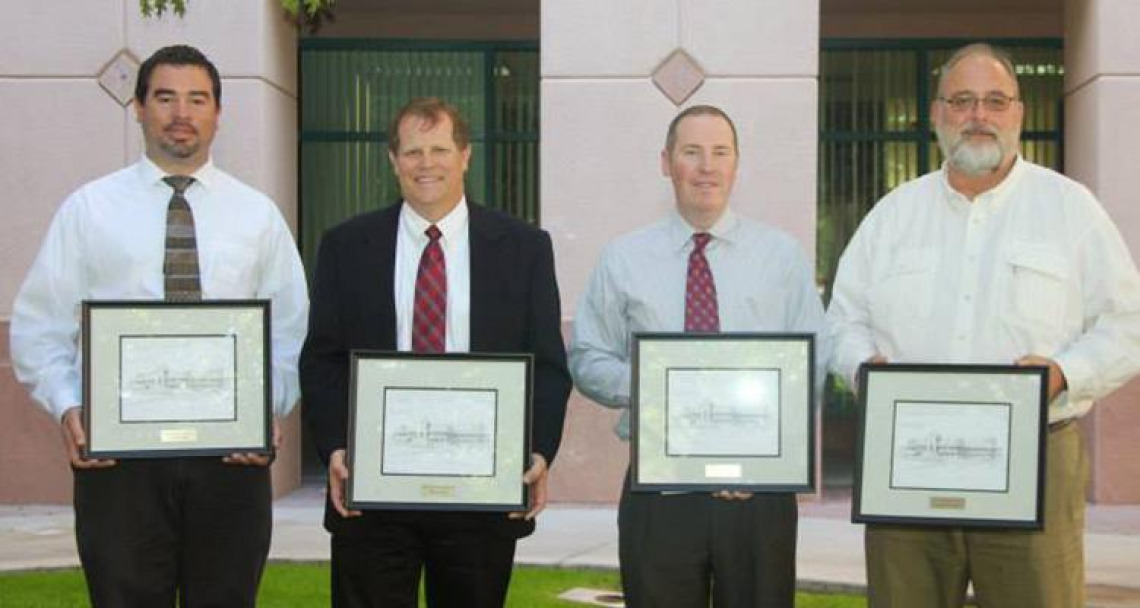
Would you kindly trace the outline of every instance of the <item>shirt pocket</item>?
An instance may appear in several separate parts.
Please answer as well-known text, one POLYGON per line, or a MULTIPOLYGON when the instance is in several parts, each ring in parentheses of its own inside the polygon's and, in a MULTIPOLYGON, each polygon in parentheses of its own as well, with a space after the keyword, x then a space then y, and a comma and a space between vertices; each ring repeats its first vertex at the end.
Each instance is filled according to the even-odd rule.
POLYGON ((254 297, 257 292, 257 248, 243 244, 228 244, 213 249, 210 254, 208 269, 204 276, 204 287, 207 291, 207 297, 228 299, 254 297))
POLYGON ((1042 330, 1063 325, 1068 292, 1067 283, 1070 273, 1069 265, 1064 256, 1052 249, 1028 242, 1015 242, 1008 247, 1005 258, 1009 284, 1006 308, 1008 320, 1013 323, 1038 328, 1042 330))
POLYGON ((881 328, 913 328, 929 322, 934 300, 934 281, 937 270, 938 252, 934 247, 916 247, 891 251, 891 258, 887 260, 869 293, 870 313, 874 326, 881 328))
MULTIPOLYGON (((777 332, 788 331, 796 320, 788 311, 788 302, 791 296, 785 286, 780 284, 768 284, 761 287, 755 287, 752 292, 745 294, 742 302, 733 316, 729 319, 721 318, 721 331, 768 331, 777 332), (734 328, 731 322, 736 318, 741 325, 734 328)), ((725 311, 725 303, 720 303, 720 309, 725 311)))

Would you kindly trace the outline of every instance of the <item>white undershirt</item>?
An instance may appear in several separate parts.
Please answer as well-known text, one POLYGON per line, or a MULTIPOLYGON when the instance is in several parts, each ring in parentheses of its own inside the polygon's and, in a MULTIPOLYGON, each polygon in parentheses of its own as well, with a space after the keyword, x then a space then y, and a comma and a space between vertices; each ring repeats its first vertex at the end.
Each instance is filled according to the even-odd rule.
MULTIPOLYGON (((436 223, 442 234, 440 241, 445 257, 447 285, 445 348, 447 352, 468 352, 470 347, 470 261, 468 209, 465 196, 454 209, 436 223)), ((405 202, 401 208, 397 237, 394 279, 398 351, 410 351, 411 347, 416 278, 422 253, 429 241, 425 231, 431 224, 405 202)))

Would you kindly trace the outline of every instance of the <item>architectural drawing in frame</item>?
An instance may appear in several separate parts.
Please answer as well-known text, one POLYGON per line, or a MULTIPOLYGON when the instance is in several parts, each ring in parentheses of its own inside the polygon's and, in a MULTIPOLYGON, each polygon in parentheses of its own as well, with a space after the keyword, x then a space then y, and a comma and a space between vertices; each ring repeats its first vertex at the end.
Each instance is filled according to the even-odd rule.
POLYGON ((779 452, 779 369, 668 369, 667 373, 668 391, 666 406, 668 419, 667 424, 666 451, 671 456, 777 456, 779 452))
POLYGON ((667 332, 641 332, 633 335, 630 426, 630 487, 632 491, 703 491, 799 492, 814 489, 815 391, 816 386, 814 336, 810 334, 734 332, 710 334, 667 332))
POLYGON ((384 426, 382 472, 386 475, 423 475, 489 477, 495 473, 495 427, 497 408, 497 393, 492 390, 452 390, 393 388, 384 390, 384 426))
POLYGON ((350 474, 345 498, 350 508, 370 510, 461 510, 506 512, 525 510, 529 498, 522 477, 530 463, 530 433, 533 363, 532 355, 469 353, 423 354, 382 351, 356 351, 352 353, 347 455, 350 474))
POLYGON ((1033 366, 883 363, 863 365, 859 378, 859 439, 852 504, 853 522, 1023 529, 1039 529, 1043 526, 1045 443, 1048 427, 1046 404, 1046 368, 1033 366))
POLYGON ((896 401, 891 469, 891 488, 1003 492, 1008 491, 1010 416, 1010 403, 957 403, 896 401))
POLYGON ((265 300, 208 300, 195 302, 135 301, 88 301, 83 303, 82 318, 84 421, 88 435, 88 456, 103 458, 148 458, 226 455, 237 453, 271 454, 272 397, 270 323, 270 303, 265 300))

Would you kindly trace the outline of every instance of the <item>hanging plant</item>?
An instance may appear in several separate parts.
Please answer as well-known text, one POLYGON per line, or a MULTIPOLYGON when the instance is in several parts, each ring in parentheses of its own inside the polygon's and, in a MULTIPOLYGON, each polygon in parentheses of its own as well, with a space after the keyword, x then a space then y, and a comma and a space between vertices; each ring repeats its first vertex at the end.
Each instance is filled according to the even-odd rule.
POLYGON ((186 0, 140 0, 140 6, 142 14, 147 17, 154 16, 161 16, 169 7, 177 15, 182 16, 185 14, 186 6, 186 0))
MULTIPOLYGON (((292 23, 299 29, 303 28, 312 33, 317 31, 324 22, 334 20, 333 7, 335 0, 280 0, 286 19, 292 23)), ((147 17, 160 16, 168 10, 181 17, 185 15, 188 0, 139 0, 142 14, 147 17)))

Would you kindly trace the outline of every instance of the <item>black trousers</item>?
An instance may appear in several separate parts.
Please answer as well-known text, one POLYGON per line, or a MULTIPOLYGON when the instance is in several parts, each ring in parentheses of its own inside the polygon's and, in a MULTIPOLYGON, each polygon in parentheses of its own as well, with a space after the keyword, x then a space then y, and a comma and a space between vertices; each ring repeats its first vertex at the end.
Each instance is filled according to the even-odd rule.
POLYGON ((76 531, 79 553, 94 608, 163 608, 178 605, 184 608, 253 608, 269 548, 272 521, 270 476, 268 468, 224 464, 219 457, 198 458, 122 460, 108 469, 74 470, 76 531))
POLYGON ((366 512, 360 517, 342 521, 351 532, 333 533, 331 541, 331 567, 332 607, 337 608, 416 608, 421 571, 425 576, 424 586, 428 606, 434 608, 501 608, 505 602, 512 569, 516 539, 494 526, 479 525, 486 519, 486 514, 473 515, 424 513, 408 517, 390 517, 384 512, 366 512))
POLYGON ((628 608, 707 608, 710 596, 715 608, 793 608, 795 589, 795 557, 798 515, 796 499, 793 494, 755 494, 746 501, 725 501, 704 493, 669 494, 629 492, 628 476, 619 507, 619 555, 623 589, 628 608))

